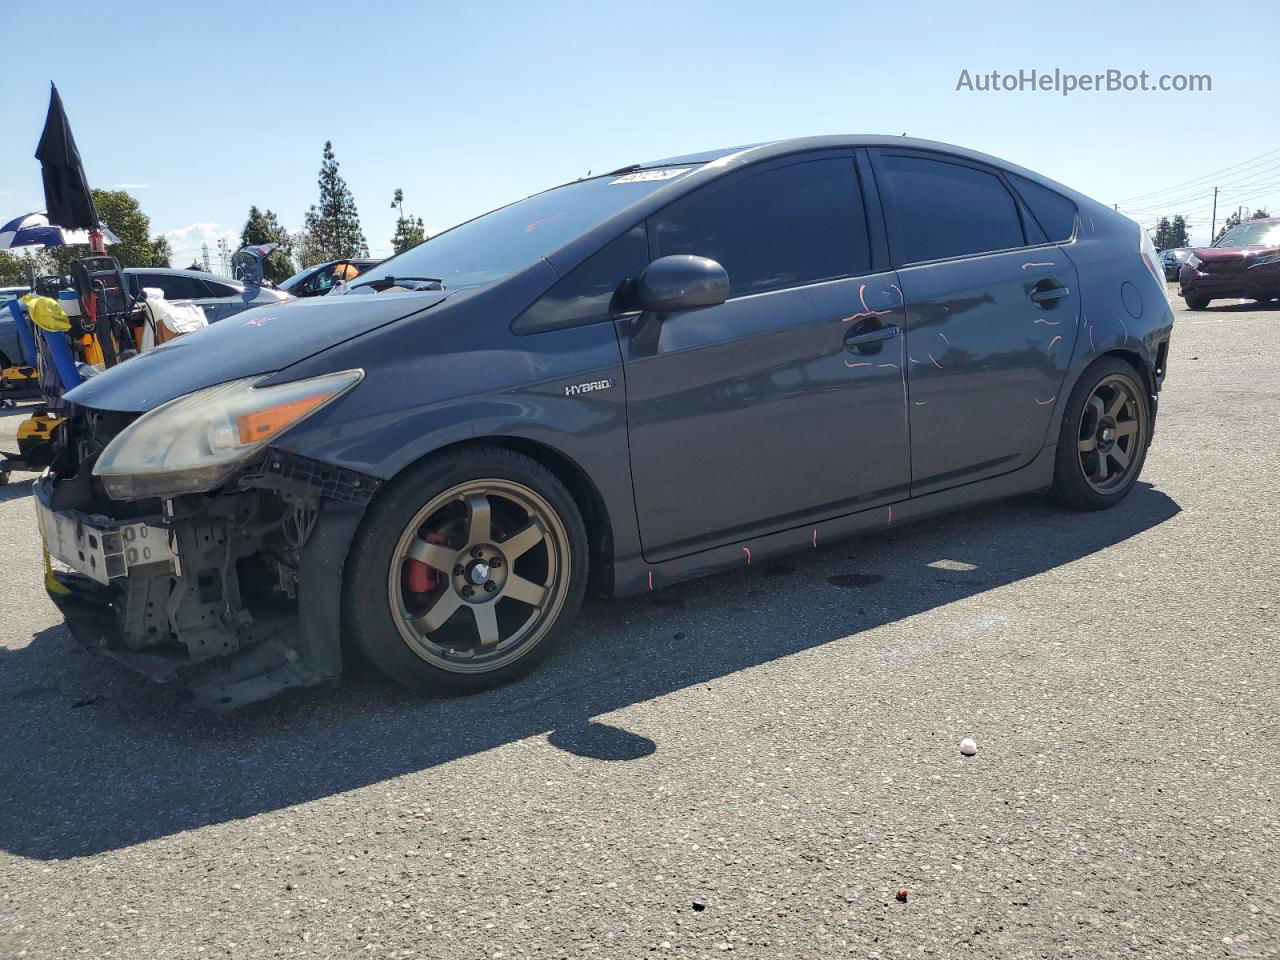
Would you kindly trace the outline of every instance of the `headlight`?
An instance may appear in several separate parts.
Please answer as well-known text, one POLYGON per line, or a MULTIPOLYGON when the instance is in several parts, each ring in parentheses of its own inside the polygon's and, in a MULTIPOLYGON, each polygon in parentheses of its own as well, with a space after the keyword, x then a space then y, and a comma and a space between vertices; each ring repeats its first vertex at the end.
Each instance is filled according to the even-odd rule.
POLYGON ((363 370, 349 370, 291 383, 258 388, 266 376, 238 380, 193 392, 171 401, 143 415, 107 444, 92 472, 101 479, 110 498, 126 500, 209 491, 220 484, 276 436, 346 392, 363 378, 363 370))
POLYGON ((1197 269, 1201 266, 1202 262, 1194 253, 1189 253, 1186 258, 1185 263, 1194 269, 1197 269))

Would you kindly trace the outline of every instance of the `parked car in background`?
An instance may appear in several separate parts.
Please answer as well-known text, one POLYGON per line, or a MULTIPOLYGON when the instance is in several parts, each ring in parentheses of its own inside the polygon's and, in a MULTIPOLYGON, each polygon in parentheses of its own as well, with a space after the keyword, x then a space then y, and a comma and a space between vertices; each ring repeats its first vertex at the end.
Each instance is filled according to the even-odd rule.
POLYGON ((291 299, 290 295, 266 286, 250 286, 228 278, 193 270, 137 267, 122 270, 136 297, 142 288, 159 288, 167 300, 191 300, 203 308, 207 321, 213 323, 253 307, 291 299))
POLYGON ((336 286, 353 279, 382 262, 376 259, 343 259, 312 266, 300 271, 280 284, 279 289, 299 298, 323 296, 336 286))
POLYGON ((1180 291, 1188 307, 1202 310, 1215 298, 1243 298, 1263 302, 1280 298, 1280 216, 1243 222, 1236 226, 1210 247, 1195 248, 1186 259, 1179 273, 1180 291))
POLYGON ((101 374, 72 391, 56 468, 33 485, 48 550, 74 569, 50 595, 81 642, 165 681, 182 675, 198 702, 218 710, 338 675, 346 641, 395 680, 422 691, 469 692, 518 677, 543 659, 575 619, 587 588, 624 596, 999 497, 1051 489, 1062 502, 1089 511, 1116 506, 1135 486, 1152 436, 1173 317, 1154 245, 1132 219, 1029 170, 962 148, 909 138, 829 136, 734 148, 635 165, 549 189, 459 225, 391 259, 330 296, 252 312, 101 374), (112 531, 155 546, 145 559, 94 553, 112 531))
POLYGON ((1183 264, 1192 251, 1188 246, 1181 248, 1170 248, 1160 252, 1160 257, 1166 281, 1176 281, 1183 264))
POLYGON ((19 363, 22 356, 15 322, 7 305, 11 301, 26 295, 31 290, 26 286, 0 287, 0 369, 19 363))

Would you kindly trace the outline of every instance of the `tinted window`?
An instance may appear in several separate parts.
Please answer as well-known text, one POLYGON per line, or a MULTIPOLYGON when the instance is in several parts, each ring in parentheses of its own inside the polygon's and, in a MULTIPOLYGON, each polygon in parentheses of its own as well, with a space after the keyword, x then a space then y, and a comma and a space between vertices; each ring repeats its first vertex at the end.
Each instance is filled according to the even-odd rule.
POLYGON ((620 289, 625 281, 635 278, 642 272, 648 260, 647 242, 644 227, 640 226, 607 244, 569 273, 513 323, 513 332, 526 333, 560 328, 603 320, 627 308, 619 300, 620 289))
POLYGON ((1020 247, 1024 243, 1021 225, 1013 198, 995 175, 967 166, 924 158, 888 155, 883 157, 883 165, 893 199, 902 249, 894 252, 900 262, 920 262, 1020 247))
POLYGON ((209 280, 206 280, 202 283, 208 288, 209 293, 205 295, 220 298, 240 296, 242 291, 237 288, 227 284, 209 280))
POLYGON ((1074 203, 1065 197, 1049 189, 1017 175, 1009 174, 1008 176, 1014 187, 1029 207, 1050 241, 1058 242, 1068 240, 1073 236, 1075 228, 1076 210, 1074 203))
POLYGON ((202 282, 198 279, 181 275, 159 274, 138 274, 137 279, 140 286, 160 289, 167 300, 174 300, 204 298, 210 296, 202 282))
POLYGON ((651 222, 657 255, 691 254, 712 258, 726 268, 734 296, 822 281, 869 271, 870 259, 866 219, 852 159, 839 158, 802 162, 762 173, 720 188, 710 188, 656 216, 651 222))

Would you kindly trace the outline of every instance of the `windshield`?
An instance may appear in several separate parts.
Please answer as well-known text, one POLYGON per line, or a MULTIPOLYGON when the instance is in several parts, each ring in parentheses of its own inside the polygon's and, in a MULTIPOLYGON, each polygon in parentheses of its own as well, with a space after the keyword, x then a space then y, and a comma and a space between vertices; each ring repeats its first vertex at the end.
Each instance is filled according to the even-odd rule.
POLYGON ((1235 227, 1224 235, 1214 246, 1221 247, 1273 246, 1280 245, 1280 223, 1254 222, 1246 222, 1235 227))
POLYGON ((350 289, 368 293, 367 283, 386 277, 438 278, 448 290, 477 286, 497 280, 531 264, 693 168, 688 166, 676 168, 659 168, 578 181, 534 195, 443 232, 366 272, 350 289))
POLYGON ((315 271, 318 268, 314 267, 308 267, 296 273, 278 285, 278 289, 285 290, 289 290, 315 271))

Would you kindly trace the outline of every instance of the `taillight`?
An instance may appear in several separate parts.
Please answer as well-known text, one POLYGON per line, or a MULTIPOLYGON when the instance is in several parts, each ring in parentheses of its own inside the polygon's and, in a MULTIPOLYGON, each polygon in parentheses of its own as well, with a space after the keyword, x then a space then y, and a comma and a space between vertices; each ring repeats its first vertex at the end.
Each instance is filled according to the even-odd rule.
POLYGON ((1135 223, 1134 225, 1140 235, 1140 252, 1143 260, 1168 302, 1169 296, 1163 270, 1159 264, 1159 258, 1149 234, 1135 223))

